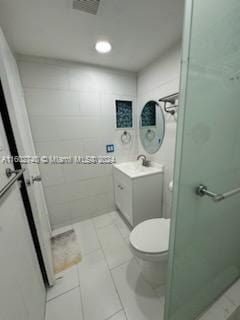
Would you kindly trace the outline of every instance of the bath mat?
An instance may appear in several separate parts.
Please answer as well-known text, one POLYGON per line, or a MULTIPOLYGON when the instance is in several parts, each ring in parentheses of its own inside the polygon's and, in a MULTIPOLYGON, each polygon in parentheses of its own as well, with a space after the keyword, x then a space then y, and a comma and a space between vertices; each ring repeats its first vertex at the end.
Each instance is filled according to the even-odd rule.
POLYGON ((80 262, 81 261, 81 257, 80 250, 76 235, 74 230, 70 230, 63 233, 59 234, 55 236, 51 239, 51 242, 53 257, 54 270, 56 274, 57 273, 61 272, 80 262))

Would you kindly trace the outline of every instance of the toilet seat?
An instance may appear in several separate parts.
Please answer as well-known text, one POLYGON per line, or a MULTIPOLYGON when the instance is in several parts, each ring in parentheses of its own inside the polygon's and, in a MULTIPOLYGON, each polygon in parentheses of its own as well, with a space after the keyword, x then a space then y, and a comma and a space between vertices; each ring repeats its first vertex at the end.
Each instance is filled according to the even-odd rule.
POLYGON ((131 246, 135 251, 136 255, 145 260, 151 260, 156 258, 158 261, 161 257, 165 259, 168 253, 169 243, 170 219, 164 219, 160 218, 158 219, 153 219, 147 220, 141 223, 135 227, 131 233, 129 238, 131 246))

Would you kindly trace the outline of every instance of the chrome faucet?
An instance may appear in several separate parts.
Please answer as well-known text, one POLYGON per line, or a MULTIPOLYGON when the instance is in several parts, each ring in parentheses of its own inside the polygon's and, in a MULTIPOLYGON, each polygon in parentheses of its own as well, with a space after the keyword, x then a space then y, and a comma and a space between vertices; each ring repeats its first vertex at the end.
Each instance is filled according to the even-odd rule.
POLYGON ((151 161, 149 160, 147 160, 146 156, 142 154, 138 156, 137 159, 137 160, 142 159, 142 165, 146 167, 150 167, 151 163, 151 161))

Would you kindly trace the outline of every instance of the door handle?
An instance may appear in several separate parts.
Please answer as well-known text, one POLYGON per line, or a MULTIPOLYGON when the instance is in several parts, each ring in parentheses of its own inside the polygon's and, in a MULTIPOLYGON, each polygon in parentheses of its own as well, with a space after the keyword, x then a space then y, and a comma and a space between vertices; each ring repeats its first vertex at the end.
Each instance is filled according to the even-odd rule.
POLYGON ((18 181, 18 179, 22 177, 25 170, 24 168, 19 170, 14 170, 13 172, 13 169, 11 175, 8 175, 7 171, 8 172, 10 173, 9 169, 10 170, 12 170, 8 168, 7 170, 6 168, 6 173, 7 177, 11 177, 12 174, 15 173, 15 175, 0 191, 0 199, 4 196, 7 191, 11 188, 16 181, 18 181))
POLYGON ((41 182, 42 180, 41 176, 39 174, 38 176, 32 177, 32 181, 33 183, 36 182, 41 182))
POLYGON ((206 196, 211 197, 213 201, 218 202, 219 202, 240 193, 240 188, 238 188, 234 189, 222 194, 216 193, 209 190, 208 190, 207 186, 200 184, 196 189, 196 194, 201 197, 206 196))
POLYGON ((7 168, 5 172, 7 177, 9 178, 13 175, 11 174, 17 174, 21 171, 19 170, 14 170, 10 168, 7 168))
POLYGON ((42 180, 41 176, 39 175, 37 176, 32 176, 31 179, 27 179, 26 182, 26 184, 30 186, 32 183, 37 182, 41 182, 42 180))

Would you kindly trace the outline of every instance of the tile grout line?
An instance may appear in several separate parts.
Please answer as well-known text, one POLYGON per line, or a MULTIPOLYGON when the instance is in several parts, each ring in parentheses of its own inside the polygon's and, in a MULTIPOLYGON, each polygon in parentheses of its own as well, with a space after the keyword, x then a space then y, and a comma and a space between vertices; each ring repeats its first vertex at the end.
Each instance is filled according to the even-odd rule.
MULTIPOLYGON (((122 307, 122 310, 124 310, 124 311, 126 315, 126 312, 122 301, 115 282, 112 274, 110 269, 104 252, 103 247, 101 243, 95 227, 94 223, 93 223, 97 238, 100 244, 101 248, 101 250, 103 254, 105 261, 106 264, 108 268, 110 275, 111 278, 116 292, 119 299, 119 301, 122 307)), ((121 310, 117 311, 120 312, 121 310)), ((112 314, 111 318, 113 316, 112 314)))
POLYGON ((115 266, 112 268, 109 267, 110 272, 111 272, 116 269, 126 264, 131 260, 135 258, 133 256, 132 258, 126 261, 119 264, 120 265, 115 266))
MULTIPOLYGON (((88 252, 89 253, 82 254, 81 251, 81 246, 80 246, 78 234, 75 228, 74 229, 74 225, 73 228, 76 234, 77 240, 78 246, 79 244, 80 251, 82 258, 83 258, 99 250, 100 249, 100 245, 99 243, 99 247, 88 252)), ((90 219, 92 218, 88 219, 86 220, 92 220, 90 219)), ((81 262, 77 264, 79 264, 82 262, 80 261, 81 262)))
MULTIPOLYGON (((104 251, 104 249, 98 236, 97 229, 94 225, 95 229, 95 231, 97 235, 97 237, 100 243, 101 248, 104 254, 105 259, 108 266, 109 270, 116 268, 126 263, 132 259, 132 258, 129 259, 122 262, 118 265, 111 268, 106 258, 104 251)), ((111 226, 115 227, 119 233, 120 237, 123 241, 123 242, 128 248, 129 249, 128 245, 125 240, 121 234, 121 232, 120 232, 118 227, 113 223, 111 223, 111 224, 104 227, 105 228, 111 226)), ((103 229, 102 227, 101 230, 103 229)))
POLYGON ((79 288, 79 284, 76 286, 75 286, 72 288, 66 291, 65 291, 62 293, 48 300, 46 300, 46 303, 48 303, 66 294, 78 288, 79 288))
POLYGON ((79 285, 80 302, 81 306, 81 311, 83 319, 83 320, 85 319, 84 308, 83 304, 82 291, 80 283, 81 282, 80 279, 80 274, 78 268, 79 270, 79 265, 78 267, 79 263, 77 266, 77 274, 79 285))
MULTIPOLYGON (((113 314, 109 317, 103 320, 112 320, 110 319, 119 313, 122 312, 124 312, 125 316, 126 316, 125 311, 126 310, 122 309, 113 314)), ((126 319, 127 319, 128 318, 126 318, 126 319)))

